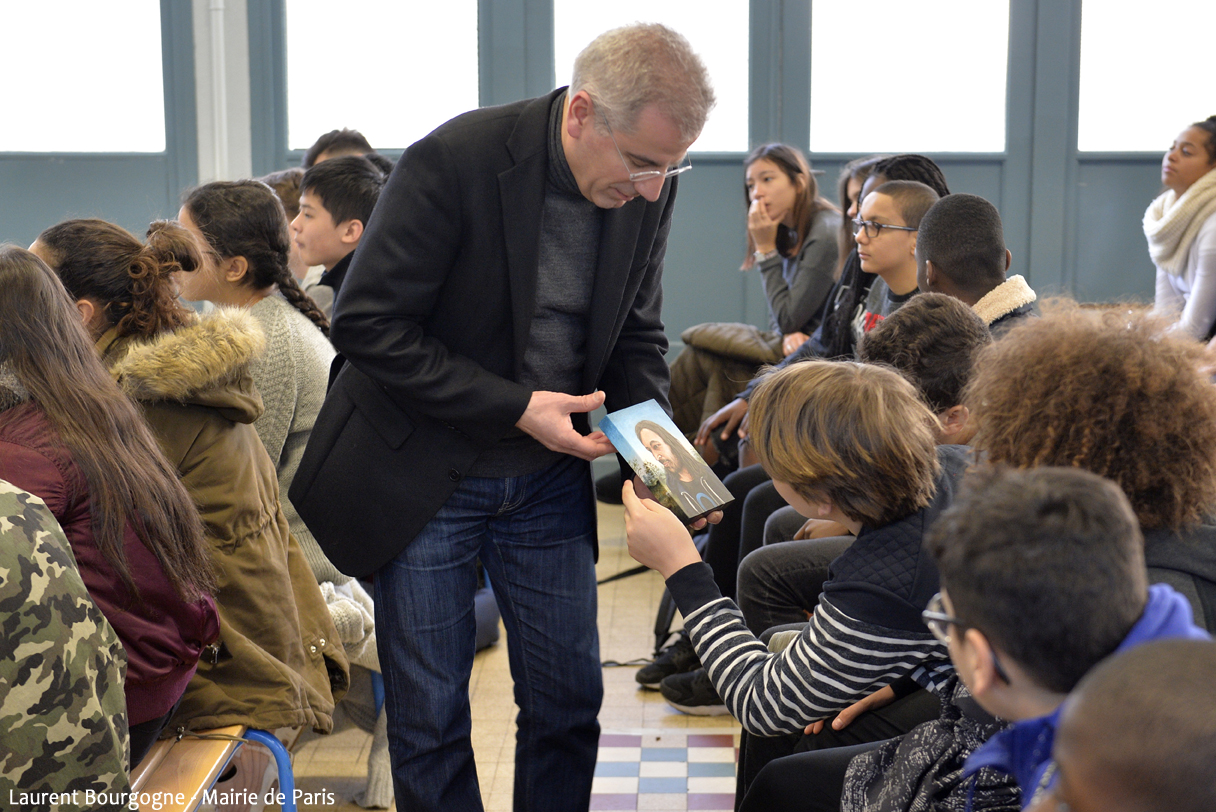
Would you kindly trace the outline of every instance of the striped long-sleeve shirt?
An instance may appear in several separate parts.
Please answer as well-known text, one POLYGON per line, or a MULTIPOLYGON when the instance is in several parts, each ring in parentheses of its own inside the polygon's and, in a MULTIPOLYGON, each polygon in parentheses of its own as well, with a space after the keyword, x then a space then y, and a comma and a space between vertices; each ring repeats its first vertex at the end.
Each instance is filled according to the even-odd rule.
POLYGON ((932 504, 914 514, 880 529, 864 529, 846 553, 833 562, 831 575, 810 622, 793 644, 774 654, 747 629, 737 605, 720 595, 707 564, 691 564, 668 578, 668 586, 685 618, 685 626, 707 673, 732 713, 751 734, 769 736, 800 731, 810 722, 830 715, 907 674, 927 688, 936 689, 952 671, 948 653, 923 624, 919 614, 938 587, 937 570, 921 543, 925 529, 951 501, 957 480, 966 464, 966 450, 955 445, 938 448, 943 467, 932 504))

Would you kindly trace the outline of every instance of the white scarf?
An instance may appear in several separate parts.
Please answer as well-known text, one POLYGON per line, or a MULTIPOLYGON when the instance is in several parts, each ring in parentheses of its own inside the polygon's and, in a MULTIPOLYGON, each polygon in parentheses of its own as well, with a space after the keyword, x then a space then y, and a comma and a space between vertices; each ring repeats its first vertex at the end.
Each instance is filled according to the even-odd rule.
POLYGON ((1150 257, 1158 267, 1172 275, 1178 276, 1183 272, 1189 250, 1200 228, 1209 217, 1216 213, 1216 169, 1212 169, 1195 182, 1178 198, 1173 190, 1166 190, 1149 205, 1143 219, 1143 227, 1148 243, 1150 257))

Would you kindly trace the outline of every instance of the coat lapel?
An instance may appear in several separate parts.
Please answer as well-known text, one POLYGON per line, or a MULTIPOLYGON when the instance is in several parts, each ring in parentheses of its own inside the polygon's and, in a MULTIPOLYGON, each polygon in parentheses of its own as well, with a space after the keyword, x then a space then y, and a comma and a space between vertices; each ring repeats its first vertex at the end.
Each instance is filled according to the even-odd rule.
POLYGON ((498 178, 511 298, 515 373, 517 378, 521 372, 535 306, 540 232, 546 185, 548 160, 548 113, 555 93, 533 101, 521 115, 506 145, 515 163, 511 168, 499 174, 498 178))

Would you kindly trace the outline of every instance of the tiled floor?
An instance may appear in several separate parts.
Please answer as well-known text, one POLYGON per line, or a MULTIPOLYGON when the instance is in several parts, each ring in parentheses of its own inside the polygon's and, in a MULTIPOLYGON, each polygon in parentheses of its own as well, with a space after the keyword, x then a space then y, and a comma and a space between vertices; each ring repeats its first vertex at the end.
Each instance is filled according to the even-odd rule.
MULTIPOLYGON (((670 708, 657 692, 639 690, 634 679, 635 667, 604 668, 605 696, 600 718, 603 730, 591 810, 730 810, 733 806, 734 768, 739 726, 729 717, 690 717, 670 708)), ((472 737, 484 805, 488 812, 511 810, 514 761, 514 708, 505 640, 477 655, 470 684, 473 725, 472 737)), ((303 744, 294 757, 298 788, 326 802, 300 805, 300 810, 361 810, 351 799, 364 787, 370 736, 354 729, 303 744)), ((602 659, 622 662, 651 656, 654 619, 664 584, 654 571, 608 583, 599 588, 599 623, 602 659)), ((596 568, 600 579, 635 566, 625 547, 622 508, 600 505, 600 560, 596 568)))
POLYGON ((627 734, 604 733, 601 738, 598 762, 592 789, 590 810, 733 810, 738 735, 728 728, 723 734, 658 732, 627 734))

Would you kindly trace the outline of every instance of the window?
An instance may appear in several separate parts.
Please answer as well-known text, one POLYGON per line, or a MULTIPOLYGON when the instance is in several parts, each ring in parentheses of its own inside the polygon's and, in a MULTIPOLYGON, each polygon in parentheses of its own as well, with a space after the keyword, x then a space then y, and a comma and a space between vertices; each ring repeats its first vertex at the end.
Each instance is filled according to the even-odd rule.
POLYGON ((477 0, 452 0, 442 3, 404 3, 399 0, 350 0, 336 5, 328 0, 286 0, 288 149, 305 150, 323 133, 345 127, 359 130, 379 150, 404 148, 454 116, 479 106, 477 0))
POLYGON ((1212 53, 1209 34, 1216 29, 1216 4, 1209 0, 1161 0, 1149 8, 1131 10, 1120 4, 1083 2, 1082 11, 1078 129, 1078 149, 1084 151, 1146 151, 1163 153, 1186 126, 1216 112, 1211 100, 1212 53))
POLYGON ((0 75, 6 77, 6 125, 0 128, 0 152, 164 152, 166 142, 159 0, 125 0, 122 4, 100 3, 90 0, 60 0, 54 3, 0 3, 0 30, 7 33, 0 55, 0 75))
POLYGON ((684 35, 705 63, 718 100, 700 137, 691 148, 696 151, 746 151, 748 147, 749 19, 748 2, 717 3, 710 13, 704 3, 687 0, 618 0, 612 4, 588 3, 575 0, 554 0, 555 67, 558 87, 569 84, 575 56, 597 36, 607 30, 638 21, 662 23, 684 35))
POLYGON ((918 0, 870 0, 863 6, 846 3, 816 2, 812 8, 811 53, 811 149, 815 152, 859 153, 880 152, 1001 152, 1005 150, 1009 0, 918 0))

